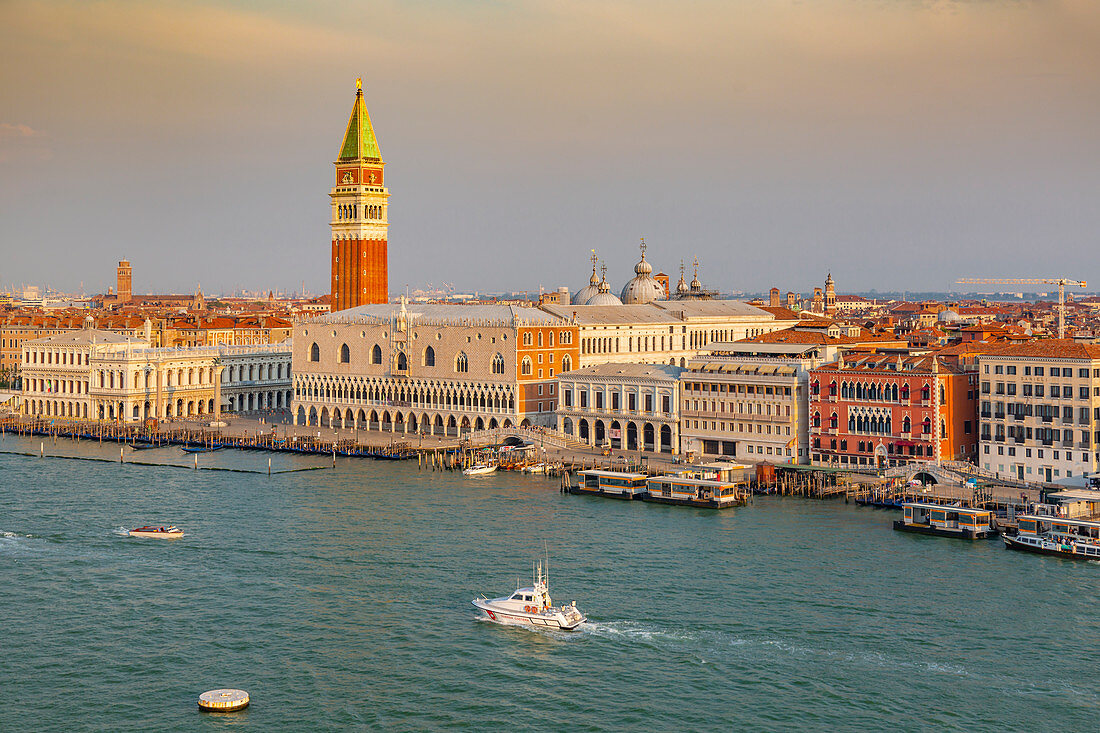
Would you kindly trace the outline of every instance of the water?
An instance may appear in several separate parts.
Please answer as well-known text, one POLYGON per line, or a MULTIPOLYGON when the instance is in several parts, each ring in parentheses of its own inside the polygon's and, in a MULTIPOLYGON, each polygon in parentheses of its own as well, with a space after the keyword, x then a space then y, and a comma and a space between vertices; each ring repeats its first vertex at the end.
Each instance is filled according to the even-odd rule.
MULTIPOLYGON (((1095 650, 1100 640, 1100 565, 1005 552, 1000 542, 964 542, 894 533, 889 524, 896 514, 830 502, 768 499, 724 513, 560 495, 553 480, 509 474, 472 479, 453 473, 418 472, 414 464, 341 460, 336 469, 265 475, 0 455, 0 606, 4 614, 0 683, 6 702, 0 730, 113 730, 153 725, 162 730, 534 729, 581 730, 879 729, 889 725, 906 730, 1081 729, 1100 712, 1095 650), (502 596, 528 577, 545 540, 551 552, 551 591, 556 603, 575 599, 592 621, 578 634, 539 632, 479 622, 469 601, 478 593, 502 596), (248 689, 254 705, 245 712, 219 716, 197 712, 197 694, 222 685, 248 689), (122 537, 122 529, 152 522, 174 522, 188 533, 175 542, 122 537)), ((224 451, 199 462, 266 471, 267 454, 224 451)), ((50 451, 118 458, 117 446, 67 443, 50 451)), ((141 453, 140 460, 191 463, 172 448, 141 453)), ((7 436, 0 450, 37 450, 40 442, 7 436)), ((281 456, 275 470, 318 464, 317 459, 281 456)))

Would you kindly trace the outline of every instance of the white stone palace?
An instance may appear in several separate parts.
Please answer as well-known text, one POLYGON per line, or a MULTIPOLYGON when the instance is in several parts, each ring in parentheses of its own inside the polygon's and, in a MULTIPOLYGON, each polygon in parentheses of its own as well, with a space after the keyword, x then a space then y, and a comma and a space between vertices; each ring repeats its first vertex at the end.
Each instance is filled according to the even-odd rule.
POLYGON ((555 413, 557 375, 575 368, 578 356, 576 325, 535 308, 503 305, 395 305, 366 305, 295 324, 293 360, 294 378, 293 416, 296 424, 454 436, 466 431, 516 426, 552 425, 555 413))
POLYGON ((88 327, 23 343, 22 358, 22 408, 27 415, 134 422, 147 418, 168 419, 188 418, 219 413, 285 408, 290 404, 290 341, 273 345, 151 348, 145 340, 88 327))

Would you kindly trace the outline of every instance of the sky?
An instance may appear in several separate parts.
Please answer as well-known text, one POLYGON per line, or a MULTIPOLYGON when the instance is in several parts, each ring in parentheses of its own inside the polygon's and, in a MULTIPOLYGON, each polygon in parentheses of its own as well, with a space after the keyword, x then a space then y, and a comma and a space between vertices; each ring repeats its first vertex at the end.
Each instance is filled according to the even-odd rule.
POLYGON ((832 272, 839 291, 952 289, 955 278, 1064 276, 1100 282, 1100 8, 1096 0, 644 0, 189 2, 1 0, 0 19, 0 287, 29 283, 94 293, 113 285, 115 263, 127 257, 134 267, 134 291, 226 293, 240 289, 327 292, 330 260, 328 191, 358 76, 377 132, 390 191, 389 269, 391 291, 452 282, 460 292, 578 288, 586 284, 592 248, 605 262, 615 291, 630 277, 644 236, 654 268, 674 276, 697 257, 703 285, 727 291, 810 290, 832 272))

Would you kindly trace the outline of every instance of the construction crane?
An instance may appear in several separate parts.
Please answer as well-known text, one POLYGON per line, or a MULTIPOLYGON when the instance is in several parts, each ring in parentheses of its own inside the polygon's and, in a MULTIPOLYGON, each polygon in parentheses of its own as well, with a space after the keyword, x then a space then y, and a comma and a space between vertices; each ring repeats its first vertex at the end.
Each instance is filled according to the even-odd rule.
POLYGON ((1064 278, 1039 278, 1027 279, 1023 278, 1009 279, 963 278, 956 280, 956 284, 1049 284, 1058 286, 1058 339, 1064 338, 1065 332, 1065 285, 1075 285, 1083 288, 1087 288, 1087 282, 1064 278))

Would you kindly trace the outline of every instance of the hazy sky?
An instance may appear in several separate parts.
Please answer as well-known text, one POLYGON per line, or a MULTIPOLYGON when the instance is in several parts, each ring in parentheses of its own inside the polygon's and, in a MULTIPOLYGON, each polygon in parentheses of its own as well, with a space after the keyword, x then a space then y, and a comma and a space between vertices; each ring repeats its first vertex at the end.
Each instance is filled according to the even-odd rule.
POLYGON ((654 266, 676 276, 680 260, 699 256, 704 284, 724 289, 811 289, 831 269, 840 289, 948 289, 956 276, 1066 275, 1100 282, 1100 4, 1094 0, 1006 1, 833 0, 617 1, 590 0, 238 3, 0 0, 0 281, 102 291, 112 283, 117 259, 133 261, 135 292, 278 288, 327 292, 329 272, 328 192, 357 77, 361 75, 390 185, 390 289, 449 281, 460 290, 583 286, 592 247, 607 261, 613 288, 620 289, 636 260, 638 236, 646 236, 654 266))

